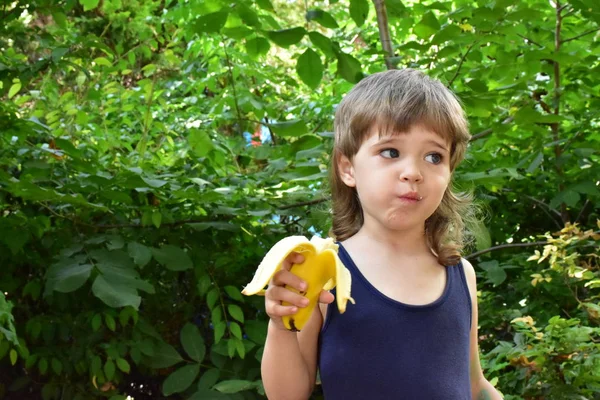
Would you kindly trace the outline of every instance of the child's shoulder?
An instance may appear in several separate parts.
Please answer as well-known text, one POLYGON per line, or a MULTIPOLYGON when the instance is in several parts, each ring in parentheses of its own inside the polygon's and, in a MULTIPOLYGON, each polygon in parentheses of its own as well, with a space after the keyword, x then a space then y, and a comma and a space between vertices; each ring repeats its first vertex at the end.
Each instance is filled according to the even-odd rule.
POLYGON ((466 259, 461 257, 461 261, 467 282, 471 294, 476 294, 477 289, 476 288, 477 283, 476 280, 476 273, 474 268, 472 264, 466 259))

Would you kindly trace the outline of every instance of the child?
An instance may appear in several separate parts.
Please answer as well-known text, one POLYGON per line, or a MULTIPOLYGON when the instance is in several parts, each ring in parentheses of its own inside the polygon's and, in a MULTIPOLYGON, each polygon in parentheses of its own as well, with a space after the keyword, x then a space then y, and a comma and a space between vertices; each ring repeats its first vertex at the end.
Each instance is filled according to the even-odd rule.
POLYGON ((469 209, 470 199, 451 190, 452 173, 463 158, 470 136, 462 108, 452 93, 443 85, 412 69, 377 73, 362 80, 344 98, 336 112, 331 181, 333 212, 332 236, 338 241, 340 258, 352 274, 352 296, 356 302, 342 314, 332 304, 334 294, 322 291, 318 307, 302 331, 297 333, 285 330, 280 317, 293 314, 309 302, 302 296, 286 289, 285 284, 305 292, 305 283, 289 271, 291 264, 303 262, 302 254, 292 253, 273 277, 265 296, 266 313, 271 317, 262 362, 262 379, 269 399, 278 400, 308 399, 313 389, 319 369, 325 400, 383 399, 430 400, 501 399, 500 395, 483 376, 478 355, 476 277, 472 265, 460 256, 464 223, 462 217, 469 209), (281 301, 288 301, 293 306, 282 306, 281 301))

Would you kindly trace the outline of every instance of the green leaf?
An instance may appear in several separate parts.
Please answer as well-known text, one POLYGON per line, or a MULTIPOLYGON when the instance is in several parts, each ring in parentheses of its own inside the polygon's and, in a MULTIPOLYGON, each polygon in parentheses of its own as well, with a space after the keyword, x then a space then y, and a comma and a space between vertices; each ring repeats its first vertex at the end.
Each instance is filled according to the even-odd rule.
POLYGON ((337 23, 333 17, 327 12, 321 9, 312 9, 307 12, 305 17, 307 21, 315 21, 324 27, 332 29, 335 29, 339 27, 337 23))
POLYGON ((256 0, 256 4, 261 8, 264 10, 273 12, 275 11, 272 4, 270 0, 256 0))
POLYGON ((187 323, 181 331, 180 338, 184 349, 190 358, 197 362, 201 362, 205 355, 206 350, 203 337, 201 335, 198 328, 194 325, 187 323))
POLYGON ((124 359, 122 358, 118 358, 116 362, 117 366, 121 371, 125 373, 129 373, 130 371, 130 366, 128 362, 124 359))
POLYGON ((543 152, 539 152, 535 158, 531 163, 527 169, 526 171, 529 173, 531 173, 535 171, 543 162, 544 158, 543 152))
POLYGON ((92 319, 92 328, 94 332, 98 331, 98 330, 101 326, 102 322, 102 318, 100 314, 95 314, 93 318, 92 319))
POLYGON ((234 300, 236 301, 243 302, 244 300, 240 290, 238 288, 229 285, 224 287, 226 294, 234 300))
POLYGON ((110 307, 119 307, 132 306, 137 310, 141 302, 141 297, 133 293, 130 288, 122 284, 111 280, 110 283, 105 279, 103 275, 98 275, 92 287, 92 291, 96 297, 97 297, 110 307))
POLYGON ((267 35, 270 40, 276 44, 281 47, 287 48, 298 43, 303 38, 306 33, 306 29, 299 27, 287 29, 267 32, 267 35))
POLYGON ((251 320, 247 320, 244 326, 245 331, 249 339, 256 343, 260 345, 264 345, 266 339, 267 333, 267 323, 263 321, 251 320))
POLYGON ((357 26, 357 27, 361 27, 364 23, 368 15, 369 11, 369 4, 367 0, 350 0, 350 7, 349 9, 351 18, 353 19, 357 26))
POLYGON ((219 298, 219 292, 218 288, 213 288, 208 293, 206 299, 207 297, 207 302, 208 308, 212 310, 217 302, 219 298))
POLYGON ((105 314, 104 317, 106 326, 112 331, 115 332, 116 330, 116 322, 114 318, 109 314, 105 314))
POLYGON ((214 145, 210 137, 207 132, 196 129, 191 129, 188 137, 188 141, 190 145, 196 156, 201 157, 206 157, 210 151, 214 149, 214 145))
POLYGON ((568 207, 574 207, 579 201, 581 197, 579 193, 572 190, 566 190, 559 193, 551 200, 550 205, 553 208, 557 208, 561 203, 565 203, 568 207))
POLYGON ((425 13, 423 17, 419 23, 413 28, 414 32, 418 37, 422 39, 426 39, 438 32, 442 28, 432 11, 428 11, 430 12, 425 13))
POLYGON ((476 249, 479 251, 490 248, 491 246, 491 237, 489 231, 485 225, 483 221, 477 220, 477 222, 473 224, 470 228, 475 238, 476 242, 476 249))
POLYGON ((154 354, 151 358, 149 363, 151 368, 159 369, 168 368, 184 360, 179 354, 174 347, 164 342, 160 342, 154 349, 154 354))
POLYGON ((269 126, 277 136, 300 136, 307 133, 307 128, 305 124, 302 120, 291 120, 283 122, 279 123, 271 124, 269 126))
POLYGON ((217 368, 211 368, 203 373, 200 378, 198 384, 198 390, 204 389, 208 389, 214 386, 217 382, 220 376, 220 370, 217 368))
POLYGON ((242 323, 244 322, 244 315, 242 309, 238 306, 233 304, 229 304, 231 305, 228 305, 228 311, 231 316, 238 321, 242 323))
POLYGON ((67 19, 64 13, 57 10, 53 10, 51 13, 53 18, 57 25, 64 29, 67 27, 67 19))
POLYGON ((152 253, 149 247, 143 245, 136 242, 130 242, 127 247, 128 253, 133 259, 135 264, 142 267, 148 264, 152 257, 152 253))
POLYGON ((105 364, 103 369, 107 380, 113 380, 116 369, 114 362, 110 359, 108 359, 105 364))
POLYGON ((337 71, 340 76, 347 81, 351 83, 358 83, 363 77, 362 68, 360 63, 357 59, 350 55, 342 52, 337 54, 338 63, 337 64, 337 71))
POLYGON ((179 393, 184 391, 189 388, 198 375, 200 370, 200 365, 196 364, 184 366, 180 368, 167 377, 168 378, 164 381, 162 390, 164 396, 169 396, 175 393, 179 393))
POLYGON ((227 327, 227 326, 225 322, 221 322, 214 327, 214 332, 215 344, 219 343, 224 334, 227 327))
POLYGON ((201 388, 190 397, 186 400, 226 400, 231 398, 225 394, 205 388, 201 388))
POLYGON ((46 279, 47 291, 52 291, 52 290, 64 293, 69 293, 75 291, 85 284, 90 275, 93 266, 90 264, 80 264, 81 258, 77 258, 75 259, 63 259, 51 266, 47 273, 46 279))
POLYGON ((156 228, 160 228, 162 220, 162 215, 160 211, 154 211, 152 215, 152 221, 156 228))
POLYGON ((309 37, 311 41, 315 46, 321 50, 326 57, 331 58, 335 57, 336 54, 334 46, 329 38, 317 32, 309 32, 309 37))
POLYGON ((10 88, 8 94, 8 98, 10 99, 16 95, 21 89, 22 86, 20 81, 18 81, 14 83, 13 84, 10 88))
POLYGON ((98 4, 99 4, 99 0, 80 0, 80 4, 83 5, 84 9, 84 11, 89 11, 94 9, 97 8, 98 4))
POLYGON ((62 362, 59 360, 55 358, 53 358, 51 362, 52 369, 56 375, 61 375, 63 368, 62 362))
POLYGON ((254 389, 256 387, 256 383, 251 381, 241 380, 225 380, 227 381, 222 381, 216 384, 213 389, 217 390, 222 393, 230 394, 237 393, 242 391, 254 389))
POLYGON ((16 364, 18 356, 16 351, 15 349, 11 349, 10 352, 10 361, 12 366, 14 366, 16 364))
POLYGON ((482 262, 478 265, 486 271, 487 282, 491 283, 495 286, 502 284, 506 280, 507 276, 505 269, 499 266, 496 260, 488 262, 482 262))
POLYGON ((46 358, 43 358, 39 361, 38 366, 39 370, 42 375, 45 375, 48 369, 48 362, 46 358))
POLYGON ((234 322, 230 322, 229 327, 231 333, 237 338, 241 340, 243 335, 242 334, 241 328, 238 324, 234 322))
POLYGON ((172 271, 184 271, 193 268, 193 264, 191 259, 187 253, 181 248, 170 245, 165 245, 159 249, 153 248, 152 251, 155 259, 163 266, 172 271))
POLYGON ((323 74, 323 66, 319 55, 308 47, 303 54, 298 59, 296 67, 296 71, 304 83, 312 89, 316 89, 321 81, 323 74))
POLYGON ((247 40, 245 45, 247 53, 252 57, 256 59, 267 54, 270 48, 270 42, 266 39, 262 37, 258 37, 247 40))
POLYGON ((198 34, 207 33, 218 33, 222 29, 226 22, 228 17, 228 12, 224 11, 216 12, 204 15, 196 19, 193 25, 192 31, 198 34))

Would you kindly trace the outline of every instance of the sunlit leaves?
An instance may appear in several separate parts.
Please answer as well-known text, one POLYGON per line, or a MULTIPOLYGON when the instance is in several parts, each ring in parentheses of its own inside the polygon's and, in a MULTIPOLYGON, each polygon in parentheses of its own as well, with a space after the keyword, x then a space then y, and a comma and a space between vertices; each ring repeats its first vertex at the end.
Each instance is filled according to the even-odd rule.
POLYGON ((286 48, 296 44, 303 38, 306 33, 305 28, 297 27, 293 28, 267 32, 269 39, 279 46, 286 48))
POLYGON ((296 71, 304 83, 314 90, 317 87, 323 76, 323 66, 320 58, 318 54, 309 48, 297 59, 296 71))
POLYGON ((369 11, 369 4, 368 0, 350 0, 350 4, 349 11, 351 17, 354 21, 358 27, 363 25, 368 15, 369 11))

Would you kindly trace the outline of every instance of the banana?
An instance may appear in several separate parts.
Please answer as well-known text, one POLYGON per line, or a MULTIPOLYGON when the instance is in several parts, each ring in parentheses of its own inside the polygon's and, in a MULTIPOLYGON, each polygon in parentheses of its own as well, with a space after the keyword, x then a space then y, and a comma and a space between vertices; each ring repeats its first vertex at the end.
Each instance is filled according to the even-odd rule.
MULTIPOLYGON (((287 330, 296 332, 301 330, 309 319, 318 302, 321 290, 330 290, 336 287, 336 300, 339 313, 345 313, 347 301, 356 304, 350 296, 351 286, 351 275, 339 258, 337 253, 339 247, 332 238, 321 238, 314 235, 310 241, 304 236, 289 236, 276 243, 267 253, 259 265, 250 283, 242 290, 242 294, 247 295, 264 294, 265 290, 275 272, 279 270, 284 259, 292 252, 302 253, 305 258, 304 263, 292 265, 290 271, 305 281, 308 287, 306 292, 300 292, 293 288, 286 286, 287 289, 305 296, 309 301, 309 306, 300 309, 294 315, 281 317, 287 330)), ((285 305, 290 305, 286 302, 281 303, 285 305)))

